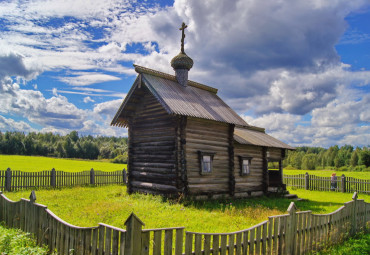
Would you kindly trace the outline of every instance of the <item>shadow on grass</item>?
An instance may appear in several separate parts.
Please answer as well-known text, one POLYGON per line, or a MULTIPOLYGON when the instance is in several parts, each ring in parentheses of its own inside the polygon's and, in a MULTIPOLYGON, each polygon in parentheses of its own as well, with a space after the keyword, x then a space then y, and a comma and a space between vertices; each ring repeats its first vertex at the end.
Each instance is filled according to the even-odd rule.
POLYGON ((343 203, 327 202, 323 202, 307 200, 297 201, 277 196, 260 196, 262 197, 257 197, 242 199, 224 199, 201 201, 192 201, 194 200, 183 201, 184 206, 188 207, 192 207, 200 210, 215 211, 224 211, 228 208, 233 207, 236 209, 241 210, 252 207, 253 208, 257 208, 275 209, 286 213, 291 202, 295 203, 299 211, 305 211, 310 210, 314 213, 322 213, 328 207, 338 207, 343 206, 343 203))

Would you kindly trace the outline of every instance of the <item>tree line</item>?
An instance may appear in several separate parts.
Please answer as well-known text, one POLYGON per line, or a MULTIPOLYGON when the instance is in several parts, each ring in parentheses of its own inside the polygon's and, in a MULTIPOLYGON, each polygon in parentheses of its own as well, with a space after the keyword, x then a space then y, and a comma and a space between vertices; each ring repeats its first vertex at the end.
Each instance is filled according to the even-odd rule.
POLYGON ((287 155, 283 162, 283 166, 289 168, 309 170, 332 169, 347 171, 370 171, 370 152, 369 147, 355 148, 350 145, 345 145, 341 147, 335 145, 327 149, 319 147, 299 147, 294 151, 288 151, 287 155))
POLYGON ((102 159, 111 159, 112 162, 117 163, 127 163, 127 138, 107 137, 94 137, 90 135, 86 136, 79 136, 78 131, 73 131, 65 136, 49 132, 47 133, 41 133, 31 132, 27 134, 20 132, 0 132, 0 154, 17 155, 29 155, 46 156, 62 158, 102 159))

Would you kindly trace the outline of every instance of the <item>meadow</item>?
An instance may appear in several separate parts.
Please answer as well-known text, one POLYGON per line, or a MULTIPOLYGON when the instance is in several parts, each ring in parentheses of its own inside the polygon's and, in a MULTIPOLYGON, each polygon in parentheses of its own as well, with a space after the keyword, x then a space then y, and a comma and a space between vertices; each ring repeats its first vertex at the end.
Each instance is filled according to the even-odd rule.
MULTIPOLYGON (((229 232, 248 228, 261 222, 267 220, 268 216, 285 214, 291 200, 277 197, 260 197, 247 199, 207 201, 169 201, 159 196, 137 194, 127 195, 125 186, 115 185, 102 187, 83 187, 67 188, 59 190, 40 190, 36 191, 37 202, 45 205, 62 219, 77 226, 88 227, 96 226, 100 222, 125 229, 124 222, 132 211, 145 223, 145 228, 179 227, 184 226, 187 231, 210 232, 229 232)), ((311 210, 315 213, 329 213, 339 208, 343 203, 351 200, 352 194, 348 193, 334 193, 299 190, 290 190, 304 200, 295 202, 300 211, 311 210)), ((14 201, 29 197, 31 191, 23 191, 19 192, 8 192, 4 194, 14 201)), ((370 202, 370 195, 359 194, 359 199, 365 199, 366 202, 370 202)))
POLYGON ((53 158, 49 157, 33 156, 6 155, 0 155, 0 170, 5 170, 9 167, 13 170, 20 170, 24 171, 31 172, 55 169, 68 172, 74 172, 90 170, 92 167, 94 170, 109 171, 113 171, 118 170, 127 169, 127 164, 120 164, 110 163, 109 161, 97 160, 70 159, 53 158))

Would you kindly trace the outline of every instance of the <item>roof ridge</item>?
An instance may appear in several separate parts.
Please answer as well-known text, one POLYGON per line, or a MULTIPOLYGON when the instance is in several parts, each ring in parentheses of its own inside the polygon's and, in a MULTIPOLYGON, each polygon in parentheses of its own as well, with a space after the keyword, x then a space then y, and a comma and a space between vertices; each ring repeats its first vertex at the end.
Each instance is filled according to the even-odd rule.
MULTIPOLYGON (((144 73, 167 79, 172 81, 177 82, 177 80, 175 76, 155 70, 144 67, 137 65, 134 64, 135 70, 138 73, 144 73)), ((211 92, 212 93, 217 94, 218 89, 212 87, 196 82, 189 80, 188 81, 188 85, 194 87, 211 92)))

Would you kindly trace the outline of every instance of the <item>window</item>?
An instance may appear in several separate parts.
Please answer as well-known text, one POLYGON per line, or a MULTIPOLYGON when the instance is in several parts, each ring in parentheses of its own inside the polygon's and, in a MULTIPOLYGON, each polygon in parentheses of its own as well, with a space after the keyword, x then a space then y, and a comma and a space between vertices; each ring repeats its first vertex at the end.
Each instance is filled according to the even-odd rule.
POLYGON ((200 174, 205 175, 203 174, 208 174, 212 173, 213 163, 213 159, 214 153, 204 152, 198 151, 200 160, 200 174))
POLYGON ((240 166, 240 175, 249 175, 250 173, 251 167, 251 163, 252 157, 243 157, 239 156, 240 166))

